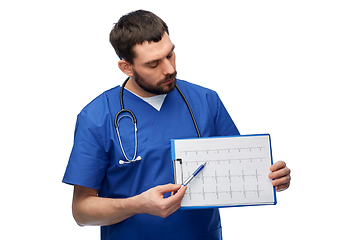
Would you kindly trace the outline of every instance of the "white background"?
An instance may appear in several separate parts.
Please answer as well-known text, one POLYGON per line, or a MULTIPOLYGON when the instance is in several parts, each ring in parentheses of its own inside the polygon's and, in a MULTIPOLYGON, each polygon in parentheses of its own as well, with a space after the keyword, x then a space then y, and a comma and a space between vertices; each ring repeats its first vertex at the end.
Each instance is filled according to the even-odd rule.
POLYGON ((87 103, 105 90, 122 83, 125 77, 117 67, 118 59, 108 41, 108 34, 122 14, 141 8, 152 11, 161 17, 169 26, 171 39, 176 46, 178 77, 217 91, 242 134, 271 133, 274 160, 285 160, 292 171, 292 183, 290 189, 278 194, 278 206, 269 206, 222 209, 223 236, 225 240, 270 238, 285 239, 323 239, 327 238, 358 239, 359 235, 359 142, 360 16, 360 5, 358 1, 307 0, 299 1, 94 1, 86 0, 40 1, 19 0, 0 2, 0 50, 1 158, 1 238, 12 239, 99 239, 99 227, 78 227, 71 216, 72 187, 61 183, 71 149, 76 116, 87 103))

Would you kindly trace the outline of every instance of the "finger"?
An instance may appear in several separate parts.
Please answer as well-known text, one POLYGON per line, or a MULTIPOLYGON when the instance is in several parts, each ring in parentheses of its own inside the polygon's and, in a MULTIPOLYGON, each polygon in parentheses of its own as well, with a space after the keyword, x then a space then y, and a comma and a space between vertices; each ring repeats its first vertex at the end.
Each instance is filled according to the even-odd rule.
POLYGON ((277 186, 278 186, 290 183, 291 179, 291 176, 289 175, 278 179, 276 179, 272 181, 272 185, 276 187, 277 186))
POLYGON ((177 202, 177 201, 181 202, 181 201, 184 196, 186 192, 187 187, 186 186, 177 191, 174 195, 170 196, 170 197, 173 202, 177 202))
POLYGON ((273 172, 286 167, 286 163, 283 161, 279 161, 277 162, 270 167, 270 170, 273 172))
POLYGON ((285 168, 278 170, 269 174, 268 177, 271 179, 277 179, 285 176, 290 175, 291 171, 289 168, 285 167, 285 168))
POLYGON ((279 192, 286 190, 288 187, 289 189, 290 183, 289 181, 288 183, 280 185, 275 187, 276 191, 279 192))
POLYGON ((177 211, 181 206, 180 202, 179 204, 175 204, 170 206, 162 215, 161 217, 165 218, 177 211))
POLYGON ((183 187, 177 191, 179 192, 183 192, 184 195, 187 189, 187 186, 185 186, 183 187))
POLYGON ((181 207, 181 202, 185 194, 186 190, 187 187, 184 187, 175 194, 165 199, 164 200, 163 210, 160 216, 164 218, 170 215, 176 211, 181 207))
POLYGON ((177 190, 171 192, 171 196, 175 195, 175 194, 181 190, 182 190, 182 188, 180 184, 179 187, 177 190))
POLYGON ((163 194, 169 192, 175 191, 179 189, 181 185, 177 184, 165 184, 167 185, 163 185, 157 186, 157 188, 160 192, 161 193, 163 194))

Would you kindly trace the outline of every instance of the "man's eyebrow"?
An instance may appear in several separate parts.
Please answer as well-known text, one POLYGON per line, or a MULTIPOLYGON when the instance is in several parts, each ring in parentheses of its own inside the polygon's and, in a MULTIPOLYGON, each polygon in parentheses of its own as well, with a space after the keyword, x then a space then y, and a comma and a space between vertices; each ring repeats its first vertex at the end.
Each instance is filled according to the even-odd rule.
POLYGON ((175 47, 174 43, 173 46, 171 50, 168 55, 174 51, 175 47))
MULTIPOLYGON (((145 63, 145 65, 150 65, 157 62, 161 60, 162 59, 155 59, 157 60, 152 60, 148 62, 145 63)), ((173 46, 171 50, 167 55, 168 56, 174 51, 175 47, 174 43, 173 46)))

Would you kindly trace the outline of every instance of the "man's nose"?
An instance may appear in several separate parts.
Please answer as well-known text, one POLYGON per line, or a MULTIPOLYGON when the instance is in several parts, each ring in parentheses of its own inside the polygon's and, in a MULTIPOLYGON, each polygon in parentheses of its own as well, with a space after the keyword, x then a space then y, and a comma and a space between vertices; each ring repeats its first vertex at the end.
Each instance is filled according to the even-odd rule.
POLYGON ((163 74, 166 75, 170 75, 174 73, 175 72, 175 68, 171 63, 169 59, 165 59, 163 65, 163 74))

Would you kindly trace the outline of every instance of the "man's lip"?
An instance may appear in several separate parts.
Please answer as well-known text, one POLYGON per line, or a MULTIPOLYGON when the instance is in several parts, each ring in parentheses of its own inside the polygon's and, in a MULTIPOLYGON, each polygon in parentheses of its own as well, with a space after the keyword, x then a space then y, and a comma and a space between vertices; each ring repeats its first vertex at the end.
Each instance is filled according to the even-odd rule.
POLYGON ((176 79, 172 78, 163 82, 165 84, 170 84, 171 83, 176 79))

